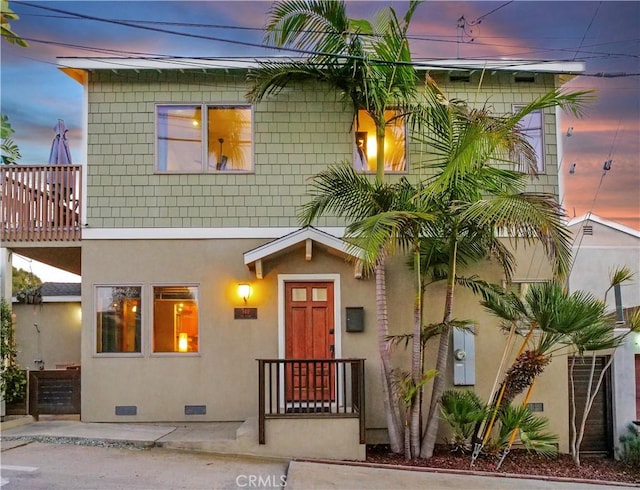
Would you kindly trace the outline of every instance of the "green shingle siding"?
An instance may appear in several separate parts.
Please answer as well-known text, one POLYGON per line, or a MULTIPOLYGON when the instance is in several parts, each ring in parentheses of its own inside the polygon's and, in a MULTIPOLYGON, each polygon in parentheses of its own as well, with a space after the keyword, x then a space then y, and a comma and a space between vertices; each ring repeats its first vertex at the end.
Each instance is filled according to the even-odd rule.
MULTIPOLYGON (((88 221, 91 227, 268 227, 298 226, 297 211, 306 200, 307 179, 335 162, 352 159, 351 111, 332 91, 308 85, 283 91, 276 99, 271 99, 254 107, 254 172, 247 174, 155 174, 155 104, 189 103, 222 104, 246 104, 245 94, 247 89, 244 73, 231 71, 225 75, 195 72, 93 72, 89 83, 88 152, 88 221)), ((512 104, 525 103, 553 88, 553 75, 537 75, 535 83, 513 83, 511 75, 485 73, 478 103, 487 104, 497 113, 511 111, 512 104)), ((547 174, 532 180, 529 191, 558 193, 554 114, 551 110, 544 117, 547 174)), ((480 73, 473 73, 470 83, 448 83, 445 75, 439 75, 439 83, 450 98, 475 99, 480 73)), ((409 159, 410 173, 418 175, 419 151, 425 147, 411 142, 409 159)), ((317 221, 319 226, 336 226, 341 224, 336 218, 328 217, 317 221)))

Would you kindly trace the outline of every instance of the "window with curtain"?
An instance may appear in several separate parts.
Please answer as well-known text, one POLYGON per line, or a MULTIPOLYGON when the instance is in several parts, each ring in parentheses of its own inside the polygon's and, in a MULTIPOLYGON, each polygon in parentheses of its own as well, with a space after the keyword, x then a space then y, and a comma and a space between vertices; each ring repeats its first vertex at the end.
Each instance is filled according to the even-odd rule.
MULTIPOLYGON (((354 122, 355 134, 355 140, 353 160, 356 170, 366 172, 376 172, 377 164, 377 148, 375 123, 369 114, 363 110, 359 110, 357 118, 354 122)), ((385 117, 387 124, 385 129, 384 152, 385 172, 407 172, 406 148, 406 132, 405 125, 401 118, 396 118, 398 112, 394 110, 386 110, 385 117)))
POLYGON ((157 138, 156 145, 157 161, 156 168, 159 173, 205 173, 228 172, 249 172, 253 170, 252 155, 252 111, 250 106, 174 105, 157 105, 157 138))
MULTIPOLYGON (((520 122, 520 127, 525 137, 534 150, 536 157, 536 168, 538 173, 544 173, 545 171, 544 149, 543 132, 543 113, 540 109, 532 112, 524 117, 520 122)), ((519 171, 526 171, 526 164, 522 161, 519 165, 519 171)), ((515 106, 513 111, 518 110, 523 106, 515 106)))

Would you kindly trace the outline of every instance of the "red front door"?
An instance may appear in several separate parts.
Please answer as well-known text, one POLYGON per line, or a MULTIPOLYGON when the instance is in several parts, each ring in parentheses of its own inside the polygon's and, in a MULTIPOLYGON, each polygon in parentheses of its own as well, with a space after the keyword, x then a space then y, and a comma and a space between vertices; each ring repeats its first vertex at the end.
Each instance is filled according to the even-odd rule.
POLYGON ((305 401, 328 402, 333 401, 335 394, 335 371, 332 364, 320 360, 334 359, 334 291, 332 282, 286 282, 285 287, 285 359, 312 360, 316 362, 295 362, 287 365, 285 380, 287 402, 305 401))

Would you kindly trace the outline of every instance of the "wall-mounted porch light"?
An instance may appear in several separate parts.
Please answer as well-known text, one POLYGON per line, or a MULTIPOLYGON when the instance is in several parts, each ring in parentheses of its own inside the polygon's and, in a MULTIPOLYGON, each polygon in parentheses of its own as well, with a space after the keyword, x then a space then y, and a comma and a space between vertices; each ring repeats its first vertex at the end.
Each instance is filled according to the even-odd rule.
POLYGON ((251 286, 248 284, 244 283, 242 284, 238 284, 238 289, 237 287, 238 294, 244 301, 245 304, 247 304, 247 301, 251 294, 251 286))
POLYGON ((257 308, 253 307, 247 307, 248 298, 252 295, 252 288, 250 284, 246 283, 241 283, 237 285, 237 292, 238 296, 242 298, 245 306, 241 308, 234 308, 234 319, 240 319, 244 320, 253 319, 257 319, 257 308))

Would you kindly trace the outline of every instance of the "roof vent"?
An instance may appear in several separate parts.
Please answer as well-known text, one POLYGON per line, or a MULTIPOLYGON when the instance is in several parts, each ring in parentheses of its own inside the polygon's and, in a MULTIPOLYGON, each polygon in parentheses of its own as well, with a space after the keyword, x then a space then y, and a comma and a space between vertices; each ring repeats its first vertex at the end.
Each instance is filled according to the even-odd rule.
POLYGON ((471 75, 468 73, 457 73, 455 74, 450 74, 449 77, 450 82, 470 82, 471 75))
POLYGON ((591 225, 587 225, 583 226, 583 235, 593 235, 593 226, 591 225))
POLYGON ((535 81, 535 75, 531 74, 516 74, 514 77, 514 82, 517 83, 534 83, 535 81))

